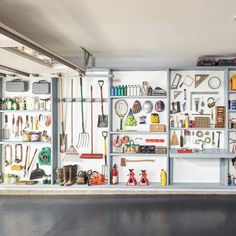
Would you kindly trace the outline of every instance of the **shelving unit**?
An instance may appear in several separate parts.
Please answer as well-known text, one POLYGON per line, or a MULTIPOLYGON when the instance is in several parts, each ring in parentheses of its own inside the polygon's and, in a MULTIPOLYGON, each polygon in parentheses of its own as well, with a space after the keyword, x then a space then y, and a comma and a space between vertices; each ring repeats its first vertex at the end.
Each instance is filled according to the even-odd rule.
MULTIPOLYGON (((38 154, 41 148, 46 147, 51 147, 51 166, 40 166, 40 168, 44 169, 47 175, 51 174, 51 185, 55 184, 55 171, 57 167, 57 155, 58 151, 57 126, 57 100, 56 102, 57 94, 57 78, 48 76, 44 78, 40 77, 35 77, 25 78, 21 76, 19 77, 24 80, 29 82, 29 91, 21 93, 10 93, 5 91, 5 81, 13 79, 9 77, 4 78, 0 78, 0 96, 1 98, 5 96, 12 97, 21 97, 34 96, 43 98, 47 97, 51 97, 50 105, 52 109, 42 110, 0 110, 0 126, 3 127, 3 116, 6 115, 11 116, 15 115, 17 117, 18 115, 22 116, 24 121, 26 115, 30 115, 35 116, 42 114, 43 115, 51 115, 51 123, 47 130, 51 138, 50 142, 39 141, 35 142, 28 142, 22 141, 22 136, 20 140, 13 138, 11 133, 11 139, 7 140, 0 140, 0 151, 1 155, 0 162, 0 171, 4 174, 8 173, 17 175, 19 179, 17 180, 28 180, 30 175, 23 176, 22 171, 13 171, 8 167, 7 171, 3 165, 4 151, 4 145, 15 145, 20 144, 23 148, 23 157, 22 163, 18 164, 24 166, 26 146, 27 145, 31 151, 28 156, 28 164, 29 164, 32 153, 34 147, 38 149, 38 154), (49 81, 51 85, 51 89, 50 94, 44 95, 34 95, 30 92, 32 87, 32 83, 41 80, 45 80, 49 81)), ((36 169, 36 162, 38 162, 38 158, 37 155, 30 169, 31 170, 36 169)), ((14 186, 17 188, 23 187, 16 185, 3 183, 2 185, 5 189, 9 186, 14 186)), ((40 180, 37 186, 44 186, 40 180)), ((13 160, 13 164, 17 164, 13 160)))
MULTIPOLYGON (((107 184, 99 186, 90 186, 72 185, 69 189, 80 189, 84 190, 89 189, 113 189, 136 190, 143 189, 147 190, 160 189, 233 189, 233 186, 227 186, 227 177, 230 170, 230 161, 234 156, 230 151, 229 138, 236 133, 236 129, 231 129, 228 125, 224 128, 176 128, 170 127, 169 121, 170 113, 170 108, 172 100, 170 86, 173 73, 211 73, 212 75, 219 72, 223 81, 224 93, 220 104, 226 106, 226 122, 229 118, 228 113, 234 115, 236 111, 228 109, 228 100, 230 96, 234 98, 236 91, 225 90, 229 87, 228 79, 230 78, 230 74, 236 72, 235 68, 215 67, 193 67, 191 68, 172 68, 137 71, 114 71, 107 75, 102 74, 97 75, 95 69, 93 74, 88 75, 84 78, 85 90, 85 99, 84 97, 86 116, 86 130, 89 131, 90 108, 89 85, 93 84, 95 93, 93 101, 95 102, 94 106, 96 117, 100 112, 100 106, 97 106, 101 100, 99 94, 97 83, 97 79, 103 79, 107 82, 104 88, 104 98, 105 114, 109 114, 109 123, 106 129, 99 129, 95 132, 96 142, 95 152, 103 153, 103 140, 101 134, 102 130, 108 130, 107 149, 107 155, 109 172, 107 184), (124 127, 124 130, 118 131, 119 120, 115 113, 114 104, 118 99, 124 99, 128 102, 130 108, 135 100, 140 100, 141 104, 146 100, 156 101, 161 99, 165 104, 165 111, 159 114, 165 118, 163 122, 166 126, 166 132, 150 132, 147 125, 143 127, 139 126, 130 128, 124 127), (203 152, 184 154, 177 153, 177 147, 170 147, 170 136, 172 131, 180 132, 185 130, 192 131, 207 131, 211 132, 218 131, 222 131, 222 143, 220 149, 207 147, 203 152), (167 154, 121 153, 115 153, 112 146, 113 139, 117 136, 129 135, 133 140, 136 137, 162 139, 166 139, 164 144, 167 148, 167 154), (152 87, 156 86, 163 87, 163 79, 161 85, 159 79, 166 78, 166 96, 110 96, 111 88, 114 84, 121 84, 136 83, 136 81, 148 81, 152 87), (127 175, 129 167, 136 170, 136 179, 139 180, 140 169, 147 169, 148 178, 151 182, 149 186, 126 186, 127 175), (195 168, 195 172, 205 175, 206 179, 211 175, 215 175, 220 180, 217 182, 211 177, 209 183, 201 182, 188 182, 190 181, 183 171, 188 168, 191 175, 191 168, 195 168), (120 167, 120 159, 124 157, 130 160, 139 159, 153 159, 154 163, 136 163, 132 164, 128 163, 126 167, 120 167), (117 185, 111 185, 111 173, 112 167, 115 162, 118 166, 120 179, 117 185), (160 186, 160 169, 166 169, 168 180, 168 186, 160 186), (176 161, 182 164, 176 169, 181 177, 186 177, 187 181, 175 182, 174 166, 176 161), (187 162, 187 167, 182 168, 185 161, 187 162)), ((58 153, 58 135, 60 132, 58 128, 58 78, 51 78, 51 89, 52 105, 51 110, 46 111, 42 110, 38 111, 32 110, 20 111, 22 110, 12 111, 13 110, 0 111, 0 124, 2 124, 2 118, 5 114, 37 114, 38 112, 44 114, 51 114, 52 118, 52 142, 46 145, 52 147, 52 160, 51 171, 53 188, 63 188, 55 185, 55 172, 58 166, 62 166, 62 155, 58 153)), ((81 131, 80 120, 80 110, 79 83, 78 83, 75 90, 76 97, 74 98, 75 114, 76 120, 74 129, 75 137, 75 147, 77 143, 77 134, 81 131)), ((78 163, 80 170, 87 170, 91 168, 100 172, 104 159, 98 160, 87 160, 78 158, 75 163, 78 163)), ((5 140, 0 142, 0 151, 3 157, 3 144, 14 144, 18 143, 42 147, 46 144, 42 142, 27 142, 9 141, 5 140)), ((66 105, 70 103, 70 96, 65 92, 64 96, 66 105)), ((1 184, 3 189, 14 188, 13 185, 1 184)), ((89 151, 90 147, 79 149, 80 153, 84 153, 89 151)), ((66 124, 66 133, 69 134, 70 130, 70 124, 66 124)), ((39 186, 48 187, 39 184, 30 188, 35 189, 39 186)), ((14 187, 20 189, 28 187, 16 186, 14 187)), ((66 114, 70 113, 67 106, 66 114)), ((63 80, 69 84, 69 79, 63 80)), ((0 81, 1 88, 3 85, 1 79, 0 81)), ((134 115, 137 120, 139 115, 134 115)), ((78 82, 78 78, 72 77, 78 82)), ((0 97, 3 93, 0 89, 0 97)), ((94 126, 97 126, 95 119, 94 126)), ((214 140, 217 142, 217 135, 214 140)), ((69 120, 68 115, 65 119, 69 120)))

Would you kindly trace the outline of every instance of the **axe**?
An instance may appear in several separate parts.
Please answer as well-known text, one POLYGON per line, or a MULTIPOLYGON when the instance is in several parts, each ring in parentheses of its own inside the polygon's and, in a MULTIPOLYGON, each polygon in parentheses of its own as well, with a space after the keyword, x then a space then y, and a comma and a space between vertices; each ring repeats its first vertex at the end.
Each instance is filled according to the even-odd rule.
POLYGON ((134 160, 130 160, 125 158, 121 158, 121 160, 120 164, 122 167, 126 166, 126 163, 129 162, 155 162, 155 160, 149 159, 134 160))

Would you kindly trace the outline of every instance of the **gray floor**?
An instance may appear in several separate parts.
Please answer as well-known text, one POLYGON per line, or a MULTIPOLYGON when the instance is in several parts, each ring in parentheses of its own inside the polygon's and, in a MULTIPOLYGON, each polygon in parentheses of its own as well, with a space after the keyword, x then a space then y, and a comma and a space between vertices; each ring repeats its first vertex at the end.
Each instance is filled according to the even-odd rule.
POLYGON ((231 235, 236 235, 236 196, 150 196, 94 196, 78 196, 48 197, 0 196, 0 236, 22 235, 26 236, 45 235, 77 235, 81 236, 86 235, 107 235, 111 236, 116 235, 178 235, 182 236, 203 235, 213 236, 220 235, 226 236, 231 235))

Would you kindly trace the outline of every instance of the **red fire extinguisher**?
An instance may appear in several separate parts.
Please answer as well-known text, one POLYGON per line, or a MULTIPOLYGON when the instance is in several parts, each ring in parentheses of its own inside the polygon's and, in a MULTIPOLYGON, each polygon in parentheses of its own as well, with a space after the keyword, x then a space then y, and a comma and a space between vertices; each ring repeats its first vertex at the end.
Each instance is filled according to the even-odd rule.
POLYGON ((115 163, 112 169, 112 183, 113 185, 118 184, 118 169, 116 164, 115 163))

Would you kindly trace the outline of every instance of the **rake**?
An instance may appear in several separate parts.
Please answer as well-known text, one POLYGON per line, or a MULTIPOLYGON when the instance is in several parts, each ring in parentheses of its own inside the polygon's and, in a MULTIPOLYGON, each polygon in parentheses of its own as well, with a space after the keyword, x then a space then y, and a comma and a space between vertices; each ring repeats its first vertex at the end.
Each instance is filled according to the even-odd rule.
POLYGON ((73 79, 71 79, 71 143, 65 154, 64 159, 64 161, 67 161, 74 160, 74 159, 76 156, 79 157, 79 154, 75 147, 73 143, 73 79))
POLYGON ((77 147, 87 147, 89 143, 89 133, 85 131, 84 124, 84 118, 83 101, 83 90, 82 79, 82 75, 80 75, 80 85, 81 101, 81 111, 82 127, 82 132, 80 133, 79 134, 78 142, 77 147))

